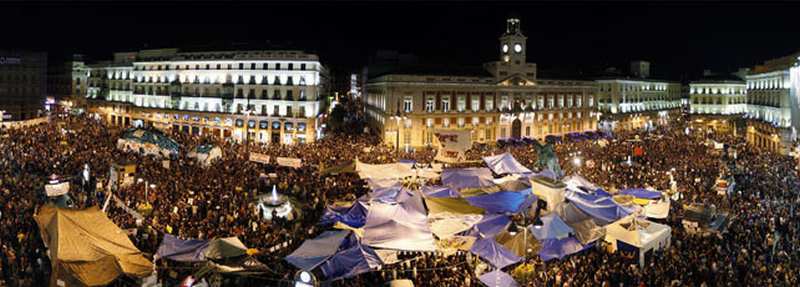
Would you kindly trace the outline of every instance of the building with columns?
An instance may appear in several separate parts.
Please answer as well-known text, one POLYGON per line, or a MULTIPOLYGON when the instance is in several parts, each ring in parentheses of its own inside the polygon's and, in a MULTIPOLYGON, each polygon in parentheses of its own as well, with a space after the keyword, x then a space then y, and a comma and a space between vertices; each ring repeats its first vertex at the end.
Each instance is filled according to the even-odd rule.
POLYGON ((559 135, 596 129, 597 115, 594 111, 595 85, 593 81, 550 79, 538 77, 536 64, 527 62, 526 52, 527 40, 520 27, 520 19, 511 18, 506 20, 506 32, 499 37, 498 60, 484 64, 482 68, 472 69, 456 69, 445 67, 424 67, 418 66, 395 69, 369 79, 366 86, 367 114, 374 129, 378 130, 387 145, 408 149, 434 145, 434 133, 443 130, 471 130, 472 142, 491 143, 503 139, 537 138, 541 139, 548 135, 559 135))
POLYGON ((791 55, 767 61, 753 68, 746 77, 747 99, 747 117, 749 118, 747 130, 747 141, 757 147, 784 153, 788 153, 797 137, 797 133, 800 128, 800 101, 797 100, 800 87, 800 70, 798 66, 800 51, 791 55))
POLYGON ((328 87, 327 71, 316 55, 290 50, 185 52, 177 49, 157 49, 126 53, 115 53, 113 61, 96 63, 89 66, 88 89, 85 97, 89 99, 89 111, 99 115, 114 125, 127 126, 140 123, 162 129, 202 135, 209 134, 239 141, 244 140, 261 143, 281 143, 286 144, 312 142, 318 137, 319 116, 323 110, 323 100, 328 87))

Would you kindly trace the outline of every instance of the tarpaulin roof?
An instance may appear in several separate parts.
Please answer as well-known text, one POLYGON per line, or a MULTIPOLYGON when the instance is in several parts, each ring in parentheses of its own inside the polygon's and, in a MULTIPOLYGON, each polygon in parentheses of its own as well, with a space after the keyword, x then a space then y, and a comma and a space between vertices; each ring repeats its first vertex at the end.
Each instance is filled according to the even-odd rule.
POLYGON ((462 214, 482 214, 486 211, 482 208, 471 205, 468 201, 462 198, 439 198, 425 197, 425 201, 428 209, 429 214, 445 213, 462 214))
POLYGON ((561 205, 556 211, 560 218, 569 226, 573 229, 575 237, 584 244, 597 240, 604 235, 604 229, 596 224, 594 219, 571 203, 567 203, 561 205))
POLYGON ((442 172, 441 179, 443 184, 456 190, 460 190, 466 188, 479 188, 493 186, 494 184, 492 180, 493 178, 491 170, 487 168, 454 168, 452 169, 446 169, 442 172))
POLYGON ((216 238, 211 240, 207 249, 206 248, 205 257, 211 259, 222 259, 236 257, 246 255, 247 247, 236 237, 229 237, 225 238, 216 238))
POLYGON ((485 238, 483 239, 478 239, 473 245, 470 251, 489 263, 496 268, 500 269, 506 266, 514 264, 522 260, 523 259, 507 249, 492 238, 485 238))
POLYGON ((329 259, 320 266, 322 273, 327 279, 332 280, 342 278, 347 278, 358 275, 379 267, 382 264, 377 254, 370 248, 359 243, 347 249, 341 251, 329 259))
POLYGON ((363 242, 366 245, 374 247, 410 251, 434 251, 435 248, 433 236, 427 222, 428 218, 420 194, 414 194, 413 196, 397 204, 393 204, 374 202, 370 205, 365 226, 364 225, 365 232, 363 242))
POLYGON ((647 250, 653 248, 660 242, 665 242, 671 235, 671 228, 667 225, 657 223, 641 219, 637 219, 632 216, 628 216, 606 227, 606 240, 618 240, 633 246, 647 250))
POLYGON ((540 217, 543 225, 539 227, 532 227, 532 231, 534 236, 539 240, 552 239, 560 239, 568 237, 570 233, 574 230, 566 224, 556 213, 551 213, 540 217))
POLYGON ((96 206, 81 210, 62 209, 47 205, 41 208, 35 218, 45 245, 49 248, 52 267, 52 282, 59 280, 66 282, 66 286, 98 286, 107 285, 122 275, 137 277, 145 277, 152 273, 153 265, 132 243, 125 232, 116 225, 100 210, 96 206))
POLYGON ((352 232, 348 231, 326 231, 313 239, 309 239, 304 241, 301 246, 285 258, 286 261, 303 270, 310 271, 319 265, 323 263, 337 252, 345 239, 352 232))
POLYGON ((459 193, 447 187, 441 186, 424 186, 420 189, 424 195, 429 198, 451 198, 460 197, 459 193))
POLYGON ((446 212, 432 215, 429 216, 429 223, 431 231, 440 239, 447 238, 467 230, 471 228, 484 217, 482 215, 472 214, 455 214, 446 212))
POLYGON ((208 247, 210 241, 206 240, 192 239, 184 240, 170 234, 165 234, 163 239, 157 251, 158 257, 180 262, 192 262, 205 261, 205 251, 208 247))
POLYGON ((486 164, 494 173, 499 174, 525 174, 533 172, 524 166, 515 159, 510 153, 506 152, 498 155, 484 157, 483 159, 486 164))
POLYGON ((374 190, 375 189, 394 187, 398 187, 396 188, 402 187, 402 182, 398 181, 400 180, 390 178, 380 179, 367 178, 365 181, 366 181, 370 189, 374 190))
POLYGON ((668 217, 671 202, 668 197, 663 200, 654 201, 647 205, 643 206, 643 212, 645 216, 650 218, 663 219, 668 217))
POLYGON ((349 226, 357 228, 363 227, 366 222, 367 213, 368 211, 366 206, 361 201, 356 201, 350 207, 342 208, 330 207, 326 208, 320 220, 320 224, 324 225, 333 224, 336 222, 341 222, 349 226))
POLYGON ((154 131, 142 129, 135 129, 130 129, 124 132, 121 138, 127 140, 135 141, 140 143, 144 143, 153 144, 158 146, 163 149, 167 149, 173 152, 178 152, 181 146, 175 141, 161 133, 157 131, 154 131))
POLYGON ((411 191, 401 187, 392 186, 390 187, 373 189, 371 192, 367 193, 360 198, 359 197, 359 201, 377 201, 385 203, 395 203, 403 201, 407 198, 413 196, 413 194, 411 191))
POLYGON ((491 272, 485 273, 479 276, 479 280, 486 285, 490 287, 516 287, 520 285, 514 280, 512 276, 498 269, 491 272))
POLYGON ((649 190, 642 188, 631 188, 627 189, 624 189, 619 192, 621 194, 630 195, 638 198, 657 199, 661 198, 661 192, 650 190, 649 190))
POLYGON ((495 213, 501 213, 510 212, 515 213, 520 211, 525 206, 523 205, 527 200, 529 206, 532 201, 528 198, 536 197, 530 193, 530 189, 522 192, 501 191, 489 194, 470 197, 466 199, 471 205, 483 208, 488 212, 495 213))
POLYGON ((606 197, 571 191, 566 191, 565 195, 570 201, 573 204, 582 211, 605 224, 607 224, 617 220, 633 212, 631 208, 620 206, 610 197, 606 197))
POLYGON ((537 253, 541 247, 540 244, 527 228, 522 228, 516 234, 512 235, 506 231, 502 232, 495 237, 496 241, 518 256, 525 257, 526 250, 531 249, 530 253, 537 253))
POLYGON ((586 246, 582 245, 578 240, 573 237, 569 237, 562 239, 550 239, 542 241, 542 248, 539 253, 540 258, 545 261, 548 261, 556 258, 560 259, 564 257, 581 251, 591 246, 591 244, 586 246))
POLYGON ((576 174, 574 175, 567 176, 562 179, 563 183, 570 189, 578 191, 582 189, 589 191, 594 191, 601 188, 593 183, 592 183, 582 176, 576 174))
POLYGON ((400 163, 402 162, 386 164, 368 164, 356 161, 356 170, 362 179, 370 178, 375 179, 395 179, 416 176, 424 178, 434 178, 438 177, 438 174, 432 170, 420 169, 416 170, 412 169, 414 163, 400 163))
POLYGON ((487 215, 471 229, 468 235, 472 236, 481 237, 492 237, 503 231, 510 222, 510 218, 503 214, 494 214, 492 215, 487 215))

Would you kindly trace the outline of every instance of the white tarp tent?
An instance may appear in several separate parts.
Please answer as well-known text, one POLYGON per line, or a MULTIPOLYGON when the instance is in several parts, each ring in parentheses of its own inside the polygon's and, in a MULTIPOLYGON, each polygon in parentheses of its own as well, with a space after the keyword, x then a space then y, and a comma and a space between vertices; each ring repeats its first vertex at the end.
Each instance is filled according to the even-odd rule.
POLYGON ((667 198, 662 200, 657 201, 653 201, 643 207, 643 213, 646 217, 651 218, 660 219, 664 219, 668 217, 670 206, 670 200, 671 199, 667 198))
POLYGON ((435 251, 435 242, 428 223, 428 219, 420 194, 415 194, 397 203, 391 203, 371 202, 364 228, 365 232, 362 242, 366 245, 371 247, 407 251, 435 251))
POLYGON ((188 153, 188 157, 196 159, 199 162, 205 166, 210 166, 213 161, 222 157, 222 150, 220 147, 211 145, 202 145, 195 148, 195 149, 188 153))
POLYGON ((606 232, 605 241, 609 243, 614 251, 619 250, 618 241, 632 246, 638 248, 639 252, 639 261, 640 265, 644 265, 645 252, 652 250, 658 250, 669 246, 671 237, 671 227, 643 219, 636 218, 632 214, 606 226, 606 232))
POLYGON ((425 178, 437 178, 439 175, 432 170, 420 169, 412 169, 414 163, 403 163, 379 164, 368 164, 357 161, 356 164, 356 170, 362 179, 371 179, 375 180, 390 179, 401 179, 407 177, 412 177, 417 176, 425 178))

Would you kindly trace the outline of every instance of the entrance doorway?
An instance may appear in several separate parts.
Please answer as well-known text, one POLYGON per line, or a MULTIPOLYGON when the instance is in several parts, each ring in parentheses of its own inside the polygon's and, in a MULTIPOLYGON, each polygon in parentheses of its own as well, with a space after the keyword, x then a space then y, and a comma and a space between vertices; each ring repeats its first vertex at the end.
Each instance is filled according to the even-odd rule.
POLYGON ((511 137, 515 139, 517 139, 521 138, 521 121, 520 119, 516 119, 512 122, 511 133, 511 137))

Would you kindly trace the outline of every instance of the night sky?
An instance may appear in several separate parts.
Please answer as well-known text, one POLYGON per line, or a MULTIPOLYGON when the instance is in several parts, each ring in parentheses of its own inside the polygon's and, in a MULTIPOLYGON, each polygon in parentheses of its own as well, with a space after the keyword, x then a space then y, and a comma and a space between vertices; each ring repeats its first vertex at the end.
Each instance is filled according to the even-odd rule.
POLYGON ((541 69, 565 69, 586 71, 611 66, 626 68, 629 61, 639 59, 649 60, 654 74, 673 79, 693 78, 704 69, 731 71, 800 50, 798 4, 774 3, 766 5, 748 4, 603 3, 587 2, 566 4, 556 3, 538 3, 533 5, 447 2, 436 4, 406 3, 340 3, 226 4, 173 2, 166 4, 122 4, 86 2, 82 4, 0 4, 2 35, 0 49, 30 49, 49 52, 52 62, 61 60, 72 53, 81 53, 94 60, 111 59, 111 52, 137 50, 142 48, 195 47, 206 45, 224 46, 234 43, 304 49, 319 54, 323 63, 334 70, 343 72, 363 66, 376 50, 388 49, 417 55, 424 62, 446 65, 473 66, 497 59, 499 45, 496 38, 504 31, 504 19, 513 13, 520 17, 524 33, 528 36, 528 61, 537 63, 541 69))

